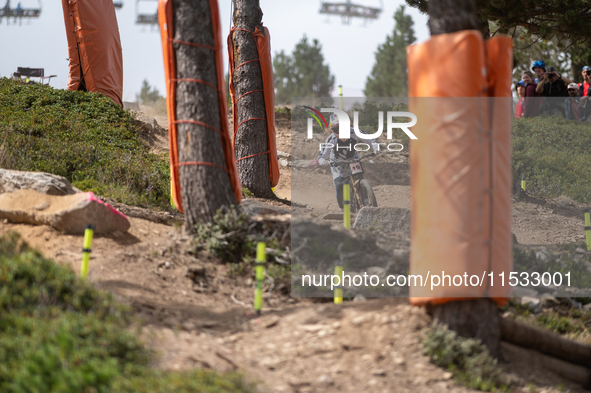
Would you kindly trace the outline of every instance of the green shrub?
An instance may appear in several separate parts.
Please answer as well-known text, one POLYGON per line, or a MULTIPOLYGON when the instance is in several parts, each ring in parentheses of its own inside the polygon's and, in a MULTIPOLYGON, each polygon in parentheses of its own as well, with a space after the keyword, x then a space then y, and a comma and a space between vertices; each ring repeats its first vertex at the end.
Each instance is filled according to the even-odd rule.
POLYGON ((514 179, 519 180, 523 177, 527 182, 527 190, 530 194, 548 197, 556 197, 564 195, 583 203, 591 203, 591 194, 589 185, 591 184, 591 156, 588 151, 591 144, 591 126, 587 123, 566 120, 560 117, 541 116, 535 118, 515 119, 513 123, 512 140, 513 155, 512 159, 513 175, 514 179))
POLYGON ((169 165, 166 158, 150 153, 142 143, 130 114, 101 94, 54 89, 48 86, 22 84, 3 77, 0 81, 0 167, 7 169, 47 172, 66 177, 75 186, 128 204, 169 209, 170 189, 169 165))
POLYGON ((438 326, 429 330, 423 342, 424 354, 430 357, 434 364, 450 371, 459 382, 471 388, 484 391, 506 390, 508 388, 499 381, 501 371, 497 366, 497 361, 490 356, 487 349, 479 340, 461 337, 453 331, 438 326))
POLYGON ((253 386, 244 382, 241 376, 235 373, 221 374, 199 370, 181 373, 169 373, 151 369, 150 364, 153 354, 144 347, 131 329, 131 315, 129 309, 117 303, 111 294, 94 289, 88 281, 79 279, 71 269, 48 260, 22 242, 16 233, 0 238, 0 392, 61 392, 65 393, 96 392, 253 392, 253 386))
POLYGON ((267 260, 266 269, 268 280, 273 282, 275 288, 286 294, 291 290, 291 269, 290 258, 277 239, 282 236, 278 232, 262 223, 251 221, 247 215, 233 208, 226 211, 218 210, 212 221, 207 223, 203 223, 197 226, 194 246, 196 251, 203 248, 207 250, 214 256, 225 262, 230 263, 228 275, 233 278, 241 276, 253 276, 254 272, 256 251, 256 244, 261 241, 266 243, 266 256, 267 260))
POLYGON ((255 243, 248 232, 248 216, 244 213, 240 213, 233 207, 228 211, 224 212, 220 210, 217 211, 212 221, 198 225, 196 229, 196 239, 198 247, 203 247, 209 251, 212 255, 219 258, 225 262, 238 262, 248 255, 253 255, 254 251, 255 243))

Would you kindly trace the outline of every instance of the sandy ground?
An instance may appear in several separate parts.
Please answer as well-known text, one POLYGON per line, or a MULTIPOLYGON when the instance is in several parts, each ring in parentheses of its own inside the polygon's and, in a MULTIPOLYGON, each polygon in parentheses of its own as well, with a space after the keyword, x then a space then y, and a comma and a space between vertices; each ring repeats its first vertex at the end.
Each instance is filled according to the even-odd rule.
MULTIPOLYGON (((431 364, 423 354, 420 339, 431 322, 424 310, 410 306, 407 299, 377 299, 336 305, 295 298, 276 290, 267 295, 262 316, 253 315, 251 308, 254 284, 249 277, 231 278, 228 274, 229 267, 220 263, 203 251, 192 253, 191 240, 180 227, 154 222, 150 212, 135 215, 150 219, 131 217, 131 228, 127 234, 94 238, 89 279, 129 303, 144 322, 144 340, 161 355, 156 366, 174 370, 198 367, 220 370, 240 370, 253 380, 259 381, 262 391, 277 392, 471 392, 450 380, 450 374, 431 364)), ((520 243, 541 244, 577 241, 583 239, 581 206, 567 199, 544 201, 529 198, 513 204, 513 231, 520 243)), ((318 212, 336 210, 336 203, 331 178, 326 170, 304 171, 281 168, 281 182, 275 191, 278 196, 296 201, 318 212)), ((80 268, 82 237, 65 235, 48 227, 0 222, 0 235, 14 230, 47 257, 69 264, 77 272, 80 268)), ((535 392, 582 391, 579 387, 538 366, 525 355, 509 351, 501 363, 516 392, 535 392)), ((382 166, 390 171, 379 179, 369 176, 380 206, 410 207, 410 190, 407 165, 403 157, 383 158, 367 166, 368 173, 379 173, 382 166)), ((154 126, 147 134, 154 151, 164 152, 168 149, 165 127, 154 126)), ((290 153, 288 123, 279 119, 278 149, 290 153)))

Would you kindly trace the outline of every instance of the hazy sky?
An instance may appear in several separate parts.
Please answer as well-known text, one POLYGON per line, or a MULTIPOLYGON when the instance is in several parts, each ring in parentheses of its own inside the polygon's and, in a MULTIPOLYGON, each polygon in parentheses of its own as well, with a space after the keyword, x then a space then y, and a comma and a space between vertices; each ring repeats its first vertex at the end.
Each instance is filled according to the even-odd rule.
MULTIPOLYGON (((343 25, 339 17, 319 14, 320 0, 259 0, 264 14, 262 23, 270 29, 272 54, 282 49, 289 54, 305 33, 310 39, 317 38, 322 46, 324 56, 336 78, 335 87, 343 84, 344 96, 361 96, 366 81, 374 62, 374 54, 377 48, 394 29, 393 14, 400 4, 404 4, 404 0, 385 0, 383 13, 378 20, 366 23, 362 20, 352 20, 351 25, 343 25)), ((65 88, 68 80, 67 44, 61 4, 60 0, 44 0, 40 19, 24 20, 20 26, 11 19, 9 26, 4 18, 0 24, 0 76, 9 76, 19 67, 45 68, 45 75, 58 74, 51 81, 52 87, 65 88)), ((143 26, 134 24, 136 5, 143 12, 156 11, 157 2, 148 0, 122 0, 124 4, 117 14, 123 53, 124 78, 123 101, 134 101, 144 78, 164 95, 165 86, 160 35, 157 27, 143 26)), ((426 40, 429 34, 426 26, 427 18, 416 10, 407 6, 407 13, 412 16, 418 42, 426 40)), ((231 0, 223 0, 219 2, 224 44, 230 27, 231 0)), ((353 3, 379 7, 380 0, 354 0, 353 3)), ((36 7, 38 0, 21 0, 23 8, 36 7)), ((227 48, 225 48, 225 67, 227 70, 227 48)), ((16 6, 19 0, 11 0, 12 7, 16 6)), ((6 0, 0 0, 0 7, 4 6, 6 0)))

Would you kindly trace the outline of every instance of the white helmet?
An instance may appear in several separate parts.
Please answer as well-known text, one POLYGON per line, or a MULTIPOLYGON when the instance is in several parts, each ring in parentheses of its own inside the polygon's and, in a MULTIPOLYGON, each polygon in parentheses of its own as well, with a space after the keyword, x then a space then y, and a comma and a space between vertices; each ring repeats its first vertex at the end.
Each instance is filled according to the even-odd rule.
POLYGON ((331 128, 331 129, 339 125, 339 118, 337 114, 336 113, 332 113, 330 117, 329 128, 331 128))

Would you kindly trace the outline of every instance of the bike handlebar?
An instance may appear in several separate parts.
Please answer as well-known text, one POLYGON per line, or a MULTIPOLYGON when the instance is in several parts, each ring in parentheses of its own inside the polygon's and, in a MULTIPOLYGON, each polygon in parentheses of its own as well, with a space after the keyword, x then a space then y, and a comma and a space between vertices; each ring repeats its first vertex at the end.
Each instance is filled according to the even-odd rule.
POLYGON ((330 162, 330 166, 336 166, 340 164, 349 164, 357 162, 359 162, 364 159, 375 156, 376 154, 372 152, 373 153, 368 154, 363 156, 358 159, 348 160, 339 160, 332 162, 330 162))

